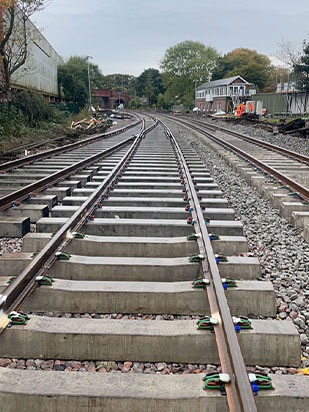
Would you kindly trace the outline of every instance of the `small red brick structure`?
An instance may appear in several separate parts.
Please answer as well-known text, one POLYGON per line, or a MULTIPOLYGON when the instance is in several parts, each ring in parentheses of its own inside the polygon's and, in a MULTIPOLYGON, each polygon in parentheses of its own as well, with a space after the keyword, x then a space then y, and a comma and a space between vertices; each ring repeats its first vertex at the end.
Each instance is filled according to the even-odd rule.
POLYGON ((130 98, 127 92, 119 92, 112 89, 98 89, 94 91, 92 95, 95 99, 96 104, 97 104, 103 109, 112 109, 116 108, 121 104, 122 104, 126 107, 128 105, 130 98))

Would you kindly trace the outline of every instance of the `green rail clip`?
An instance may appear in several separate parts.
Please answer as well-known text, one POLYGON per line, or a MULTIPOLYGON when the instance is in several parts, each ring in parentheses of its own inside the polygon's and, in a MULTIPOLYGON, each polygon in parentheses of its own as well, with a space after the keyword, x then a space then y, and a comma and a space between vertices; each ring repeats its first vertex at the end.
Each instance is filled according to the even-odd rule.
POLYGON ((39 286, 47 285, 48 286, 52 285, 53 281, 54 282, 53 278, 45 275, 46 276, 37 276, 36 278, 36 282, 38 282, 39 286))
POLYGON ((85 234, 84 234, 80 232, 73 232, 72 234, 75 239, 83 239, 85 238, 85 234))
POLYGON ((200 262, 205 259, 205 256, 204 255, 196 254, 195 254, 189 257, 189 259, 190 262, 200 262))
POLYGON ((221 254, 216 254, 215 257, 217 263, 226 262, 228 261, 227 257, 225 255, 221 254))
POLYGON ((206 286, 210 284, 210 280, 208 279, 202 278, 198 278, 194 280, 193 279, 192 284, 193 288, 201 288, 206 289, 206 286))
POLYGON ((27 314, 20 312, 12 311, 8 316, 8 317, 10 321, 7 327, 11 327, 13 325, 24 325, 29 318, 27 314))
POLYGON ((220 239, 219 235, 212 233, 209 234, 209 239, 212 240, 220 240, 220 239))
POLYGON ((69 260, 71 256, 68 252, 56 252, 55 256, 56 256, 58 260, 69 260))
POLYGON ((254 395, 257 395, 259 390, 266 390, 273 389, 272 380, 271 382, 271 377, 265 374, 258 372, 260 373, 249 373, 248 375, 254 395))
POLYGON ((197 325, 198 329, 204 329, 212 331, 214 330, 214 326, 218 324, 218 320, 214 317, 206 317, 197 321, 197 325))
POLYGON ((225 384, 230 382, 230 377, 228 374, 222 373, 208 373, 203 379, 203 380, 205 383, 205 388, 210 389, 220 389, 220 384, 223 383, 225 384))
POLYGON ((10 284, 17 278, 17 275, 14 275, 10 276, 9 281, 8 279, 7 283, 10 284))
POLYGON ((203 379, 205 383, 204 385, 204 389, 215 389, 220 390, 222 396, 226 395, 225 385, 231 382, 230 376, 226 373, 211 373, 206 375, 203 379))
POLYGON ((196 240, 202 236, 200 234, 192 233, 187 236, 187 240, 192 241, 192 240, 196 240))
POLYGON ((252 329, 251 322, 247 317, 237 317, 233 316, 232 318, 235 328, 236 332, 239 332, 240 330, 247 329, 252 329))
POLYGON ((237 287, 237 284, 235 280, 230 278, 222 278, 221 281, 222 279, 223 288, 226 289, 230 287, 237 287))

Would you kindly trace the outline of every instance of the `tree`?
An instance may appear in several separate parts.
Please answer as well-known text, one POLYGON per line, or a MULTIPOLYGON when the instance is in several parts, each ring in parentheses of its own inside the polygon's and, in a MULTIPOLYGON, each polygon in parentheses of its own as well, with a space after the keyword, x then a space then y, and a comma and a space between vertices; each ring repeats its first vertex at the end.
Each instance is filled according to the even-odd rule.
POLYGON ((150 72, 148 72, 146 78, 144 92, 145 90, 145 95, 147 98, 148 106, 151 107, 154 103, 154 95, 155 97, 154 91, 154 87, 152 73, 150 72))
POLYGON ((287 82, 292 79, 291 71, 287 68, 281 67, 274 67, 274 68, 269 78, 268 84, 263 90, 264 93, 272 92, 276 91, 278 83, 287 82))
POLYGON ((257 51, 244 48, 237 48, 226 54, 218 60, 218 64, 213 73, 212 79, 215 80, 239 75, 249 82, 254 83, 259 90, 264 89, 269 84, 270 76, 273 72, 274 69, 269 58, 266 56, 257 52, 257 51))
POLYGON ((293 70, 296 64, 298 64, 300 60, 301 53, 298 47, 292 42, 284 40, 282 40, 279 44, 278 42, 279 49, 279 53, 278 51, 277 57, 286 64, 293 70))
POLYGON ((309 44, 304 41, 303 46, 303 54, 300 58, 299 63, 294 66, 295 74, 296 75, 298 79, 297 81, 298 85, 297 85, 301 90, 305 91, 304 112, 305 114, 307 111, 307 97, 309 89, 309 44))
MULTIPOLYGON (((88 75, 88 62, 87 57, 79 56, 71 56, 66 62, 58 67, 58 79, 59 87, 63 88, 64 95, 68 98, 76 102, 81 106, 85 105, 89 98, 88 75)), ((91 63, 89 64, 91 84, 91 91, 96 87, 100 87, 103 81, 103 76, 99 68, 96 64, 91 63)))
POLYGON ((131 100, 130 100, 129 104, 129 108, 132 109, 138 109, 142 107, 142 103, 140 99, 140 98, 137 97, 135 98, 131 100))
POLYGON ((130 95, 135 95, 136 79, 136 77, 132 75, 126 74, 121 74, 117 73, 115 74, 107 75, 103 76, 101 87, 105 89, 113 89, 117 91, 124 91, 128 93, 130 95))
POLYGON ((162 77, 158 69, 150 68, 143 71, 141 75, 136 79, 136 91, 137 95, 141 97, 144 95, 147 97, 149 105, 150 106, 157 103, 158 96, 160 93, 164 93, 165 89, 163 85, 162 77))
POLYGON ((170 101, 167 96, 166 94, 161 94, 161 92, 158 96, 157 105, 158 108, 163 110, 167 110, 170 109, 171 106, 170 101))
POLYGON ((28 56, 29 43, 34 40, 34 34, 29 20, 30 16, 34 13, 43 9, 51 0, 0 0, 0 50, 1 68, 0 89, 9 102, 11 99, 11 78, 14 73, 25 64, 28 56))
POLYGON ((203 43, 191 41, 184 41, 173 46, 166 50, 160 66, 164 73, 163 80, 167 91, 167 95, 181 102, 192 102, 189 104, 194 104, 194 81, 201 83, 208 81, 214 69, 219 56, 218 52, 212 47, 204 45, 203 43))

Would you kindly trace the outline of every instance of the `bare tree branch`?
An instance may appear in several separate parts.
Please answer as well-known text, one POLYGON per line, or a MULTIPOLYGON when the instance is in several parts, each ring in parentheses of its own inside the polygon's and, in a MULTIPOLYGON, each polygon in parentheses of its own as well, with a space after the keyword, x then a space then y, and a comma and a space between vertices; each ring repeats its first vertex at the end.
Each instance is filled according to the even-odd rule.
POLYGON ((0 88, 8 100, 10 98, 11 78, 13 74, 25 64, 29 53, 28 51, 30 42, 34 40, 34 33, 29 18, 32 14, 45 8, 52 0, 0 0, 0 59, 1 69, 0 88))
POLYGON ((289 41, 283 39, 280 43, 278 43, 279 50, 276 56, 278 58, 285 63, 292 69, 294 68, 296 64, 298 64, 301 55, 301 51, 293 42, 289 41))

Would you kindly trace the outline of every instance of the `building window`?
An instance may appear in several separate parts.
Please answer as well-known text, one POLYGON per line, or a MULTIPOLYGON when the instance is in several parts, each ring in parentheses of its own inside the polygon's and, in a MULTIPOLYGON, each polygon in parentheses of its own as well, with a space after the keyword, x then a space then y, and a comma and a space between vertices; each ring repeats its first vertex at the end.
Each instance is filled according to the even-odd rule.
POLYGON ((238 94, 238 87, 234 87, 234 94, 238 94))

